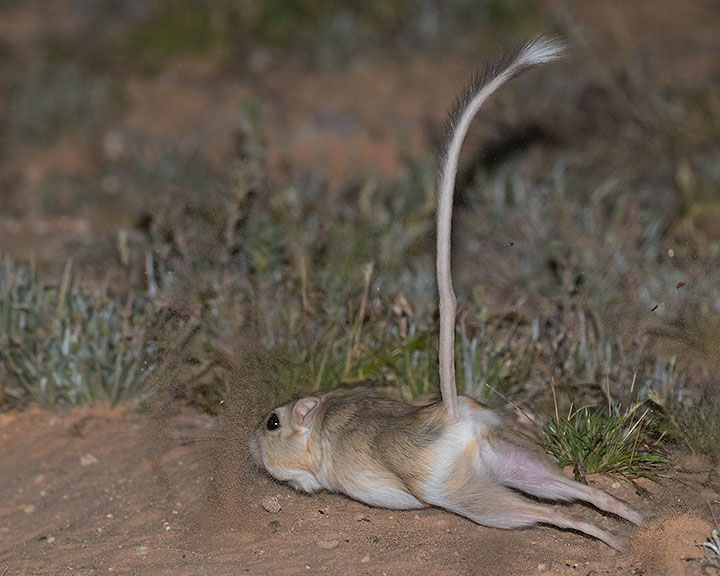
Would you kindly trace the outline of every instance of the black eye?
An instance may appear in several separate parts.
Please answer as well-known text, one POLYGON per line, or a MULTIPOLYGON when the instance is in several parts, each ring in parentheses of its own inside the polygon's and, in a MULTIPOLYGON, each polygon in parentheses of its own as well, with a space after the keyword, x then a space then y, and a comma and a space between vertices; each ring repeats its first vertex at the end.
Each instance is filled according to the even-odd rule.
POLYGON ((271 413, 266 422, 266 426, 268 430, 274 430, 280 427, 280 422, 278 417, 276 413, 272 412, 274 413, 271 413))

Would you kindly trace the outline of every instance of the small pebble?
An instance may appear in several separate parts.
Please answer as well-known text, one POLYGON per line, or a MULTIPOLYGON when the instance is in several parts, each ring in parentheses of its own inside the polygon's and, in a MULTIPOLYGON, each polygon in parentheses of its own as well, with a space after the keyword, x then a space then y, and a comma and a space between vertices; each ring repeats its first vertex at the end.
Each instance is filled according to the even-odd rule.
POLYGON ((30 514, 34 513, 36 509, 36 506, 31 504, 23 507, 23 509, 24 513, 29 515, 30 514))
POLYGON ((537 567, 538 571, 543 572, 550 570, 550 563, 539 563, 537 567))
POLYGON ((55 538, 54 536, 50 536, 47 538, 47 542, 51 544, 53 544, 55 542, 55 538))
POLYGON ((273 513, 277 513, 281 510, 281 506, 279 502, 277 497, 273 496, 265 497, 262 502, 262 507, 268 512, 273 513))
POLYGON ((88 466, 99 462, 99 461, 95 456, 90 453, 86 453, 85 455, 81 456, 80 461, 81 466, 88 466))
POLYGON ((329 550, 337 548, 339 545, 339 541, 334 539, 332 540, 321 540, 317 542, 317 546, 324 549, 329 550))

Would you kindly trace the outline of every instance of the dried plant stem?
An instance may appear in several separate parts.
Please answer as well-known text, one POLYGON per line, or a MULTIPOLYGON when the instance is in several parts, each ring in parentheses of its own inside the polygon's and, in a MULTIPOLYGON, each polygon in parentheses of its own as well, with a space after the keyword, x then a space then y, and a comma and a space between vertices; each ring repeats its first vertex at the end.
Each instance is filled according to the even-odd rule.
POLYGON ((374 268, 374 263, 370 262, 365 265, 363 272, 364 276, 364 283, 359 312, 355 319, 350 333, 343 374, 343 381, 349 376, 352 363, 352 358, 356 355, 360 340, 368 299, 370 284, 374 268))

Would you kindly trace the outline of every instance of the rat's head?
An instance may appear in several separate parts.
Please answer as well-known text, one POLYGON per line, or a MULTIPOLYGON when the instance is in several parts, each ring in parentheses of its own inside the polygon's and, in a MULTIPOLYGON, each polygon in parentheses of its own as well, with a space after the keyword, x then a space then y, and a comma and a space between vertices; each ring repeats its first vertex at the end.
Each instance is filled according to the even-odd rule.
POLYGON ((321 487, 314 475, 312 462, 321 455, 312 453, 309 437, 315 425, 322 398, 311 396, 276 408, 269 413, 255 430, 250 440, 250 451, 254 460, 278 480, 288 481, 296 489, 312 492, 321 487))

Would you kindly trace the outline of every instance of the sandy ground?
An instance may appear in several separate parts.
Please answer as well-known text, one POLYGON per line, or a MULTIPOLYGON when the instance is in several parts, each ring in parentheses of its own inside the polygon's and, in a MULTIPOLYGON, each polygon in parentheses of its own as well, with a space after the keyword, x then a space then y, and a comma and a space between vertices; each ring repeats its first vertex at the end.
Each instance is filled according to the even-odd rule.
POLYGON ((596 478, 612 493, 632 503, 650 519, 646 527, 638 530, 616 519, 605 518, 589 508, 573 504, 574 511, 614 529, 627 538, 627 550, 621 553, 579 534, 543 527, 510 532, 482 527, 442 510, 400 511, 374 509, 335 494, 302 495, 272 480, 248 463, 241 436, 222 431, 222 420, 201 416, 185 409, 164 410, 162 417, 127 408, 79 408, 59 416, 39 409, 3 414, 0 424, 0 495, 0 575, 78 574, 228 575, 235 574, 353 574, 372 575, 427 574, 574 574, 700 575, 702 553, 694 544, 710 535, 708 501, 720 499, 720 471, 697 459, 680 457, 659 484, 642 480, 639 490, 627 483, 596 478), (281 507, 278 512, 267 512, 262 503, 275 496, 281 507))
MULTIPOLYGON (((173 405, 156 413, 140 413, 134 408, 83 408, 56 415, 36 408, 0 414, 0 576, 77 574, 220 575, 364 574, 381 576, 410 574, 577 575, 623 574, 700 575, 702 552, 693 544, 710 536, 709 502, 720 500, 720 470, 682 453, 672 454, 672 465, 660 484, 640 481, 639 486, 592 478, 639 509, 650 521, 641 530, 578 505, 573 510, 619 531, 629 539, 626 551, 619 553, 581 535, 545 527, 511 532, 485 528, 438 509, 400 512, 370 508, 335 494, 302 495, 270 479, 247 462, 242 430, 222 429, 222 422, 173 405), (268 513, 261 504, 275 496, 282 509, 268 513)), ((185 58, 154 77, 134 76, 127 81, 127 114, 98 136, 69 135, 46 149, 9 141, 0 150, 1 193, 13 183, 14 194, 1 197, 0 246, 3 252, 21 261, 34 254, 39 265, 60 271, 67 257, 100 238, 114 238, 118 229, 134 225, 132 215, 121 214, 109 225, 107 214, 45 214, 39 206, 43 182, 103 175, 103 170, 122 160, 123 146, 202 152, 218 170, 234 161, 239 105, 248 96, 263 102, 263 130, 270 164, 290 174, 322 165, 332 185, 370 169, 389 177, 403 167, 404 158, 428 153, 445 110, 468 73, 485 58, 463 62, 448 55, 427 63, 405 63, 383 58, 360 62, 345 72, 325 73, 285 68, 260 53, 251 61, 249 76, 224 78, 212 63, 185 58)), ((591 86, 606 70, 596 62, 619 57, 602 51, 608 46, 624 47, 628 58, 657 60, 658 74, 667 81, 693 84, 714 71, 718 13, 711 1, 688 3, 655 0, 632 2, 581 2, 574 15, 580 28, 597 31, 588 40, 598 51, 593 60, 578 40, 575 58, 596 67, 584 70, 591 86)), ((549 79, 530 101, 517 84, 488 106, 484 124, 476 128, 480 140, 502 123, 540 118, 554 96, 549 79)), ((48 26, 61 31, 66 21, 55 14, 24 11, 12 11, 0 18, 0 36, 19 54, 32 55, 48 26)), ((561 63, 543 74, 568 74, 561 63)), ((569 137, 572 150, 579 138, 569 137)))

